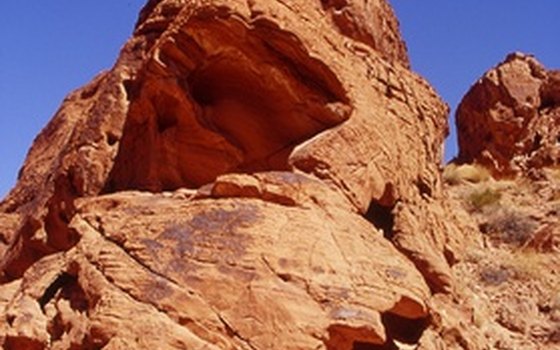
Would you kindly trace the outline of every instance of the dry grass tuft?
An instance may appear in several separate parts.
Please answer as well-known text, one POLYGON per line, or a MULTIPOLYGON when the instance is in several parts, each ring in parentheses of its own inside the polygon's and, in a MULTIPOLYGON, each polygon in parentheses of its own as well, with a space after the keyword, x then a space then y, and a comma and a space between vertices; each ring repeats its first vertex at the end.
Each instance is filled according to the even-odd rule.
POLYGON ((488 206, 498 204, 502 196, 501 192, 497 190, 490 188, 486 188, 481 190, 479 189, 475 190, 469 194, 467 199, 468 203, 472 210, 477 211, 482 211, 482 209, 488 206))
POLYGON ((502 266, 494 267, 496 266, 488 266, 481 269, 479 276, 480 280, 486 285, 493 286, 497 286, 508 281, 512 277, 512 273, 508 267, 502 266))
POLYGON ((520 249, 512 253, 511 259, 508 264, 513 272, 514 272, 517 279, 524 280, 536 280, 541 279, 545 276, 543 274, 545 270, 543 267, 546 262, 546 256, 530 249, 520 249))
POLYGON ((490 172, 482 166, 477 164, 466 164, 462 165, 450 164, 445 167, 443 174, 443 178, 445 182, 452 185, 456 185, 464 182, 479 183, 487 181, 491 178, 490 172))

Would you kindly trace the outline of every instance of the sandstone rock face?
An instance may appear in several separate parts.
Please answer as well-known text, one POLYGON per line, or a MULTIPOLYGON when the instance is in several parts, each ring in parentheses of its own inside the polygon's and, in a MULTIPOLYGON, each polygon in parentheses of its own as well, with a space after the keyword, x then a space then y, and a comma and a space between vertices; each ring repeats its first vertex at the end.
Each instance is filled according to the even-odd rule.
POLYGON ((488 72, 472 87, 459 106, 457 113, 457 126, 460 152, 458 158, 459 162, 478 162, 492 169, 495 174, 506 175, 525 173, 532 168, 555 165, 560 162, 560 71, 547 71, 534 57, 516 53, 508 56, 504 62, 488 72))
MULTIPOLYGON (((436 303, 432 293, 454 291, 452 265, 463 258, 465 242, 476 244, 475 227, 460 220, 461 210, 443 195, 440 166, 443 140, 447 132, 447 107, 424 80, 408 70, 408 60, 395 17, 386 1, 210 1, 150 0, 141 13, 132 39, 125 45, 114 67, 71 95, 34 142, 15 187, 0 205, 0 341, 6 349, 140 348, 211 349, 355 349, 445 348, 454 346, 446 331, 467 338, 469 333, 446 318, 436 323, 432 317, 454 311, 453 297, 439 295, 436 303)), ((477 341, 464 349, 479 349, 477 341)))
MULTIPOLYGON (((45 310, 44 323, 64 333, 64 327, 83 330, 65 334, 57 344, 87 344, 98 347, 120 344, 130 348, 171 347, 220 349, 253 348, 304 349, 326 346, 336 349, 352 348, 354 342, 380 343, 407 335, 385 319, 404 319, 422 332, 428 312, 426 304, 430 292, 422 277, 411 263, 361 217, 346 210, 344 204, 314 180, 289 173, 268 173, 258 177, 244 176, 219 181, 208 193, 190 197, 179 193, 168 196, 134 193, 124 193, 79 201, 76 215, 69 226, 81 236, 80 242, 68 251, 44 258, 27 270, 21 283, 33 285, 16 298, 37 303, 45 310), (235 189, 254 185, 263 188, 259 195, 245 196, 235 189), (281 193, 283 200, 266 202, 267 185, 281 193), (56 323, 62 312, 68 312, 68 325, 56 323), (290 187, 297 187, 296 196, 290 196, 290 187), (367 259, 371 254, 385 259, 367 259), (85 309, 89 316, 82 325, 85 309), (43 282, 39 287, 38 274, 43 282)), ((7 308, 7 315, 17 315, 7 336, 8 344, 17 343, 19 334, 26 330, 16 322, 21 315, 15 304, 7 308)))
POLYGON ((351 0, 321 0, 324 9, 328 11, 334 23, 342 34, 368 45, 383 55, 388 60, 392 62, 397 62, 407 67, 410 67, 406 46, 400 35, 399 26, 398 21, 394 15, 390 6, 386 1, 380 0, 369 1, 351 0))

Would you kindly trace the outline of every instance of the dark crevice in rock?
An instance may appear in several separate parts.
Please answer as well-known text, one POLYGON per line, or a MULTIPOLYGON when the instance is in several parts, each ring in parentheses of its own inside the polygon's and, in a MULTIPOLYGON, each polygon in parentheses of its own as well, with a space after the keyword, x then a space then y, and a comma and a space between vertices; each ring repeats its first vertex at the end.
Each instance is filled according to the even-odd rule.
POLYGON ((53 320, 49 323, 48 328, 48 334, 49 332, 51 342, 59 341, 67 330, 63 323, 61 314, 57 314, 53 320))
POLYGON ((107 132, 106 135, 106 141, 109 146, 114 146, 119 140, 121 138, 114 133, 112 132, 107 132))
POLYGON ((139 96, 140 88, 138 81, 131 79, 124 79, 122 82, 122 86, 125 92, 126 98, 129 102, 134 100, 139 96))
POLYGON ((539 107, 538 108, 538 112, 543 112, 550 109, 554 108, 557 102, 552 98, 548 96, 542 96, 541 102, 539 107))
POLYGON ((424 178, 419 177, 416 181, 415 183, 417 188, 418 188, 420 195, 424 197, 432 197, 433 194, 432 185, 428 183, 424 178))
POLYGON ((382 231, 385 238, 389 240, 392 240, 394 236, 394 216, 393 212, 394 206, 384 206, 380 204, 376 201, 373 200, 364 216, 366 220, 373 224, 377 229, 382 231))
POLYGON ((84 291, 78 282, 77 277, 66 272, 63 272, 50 284, 38 300, 38 302, 42 308, 55 298, 68 300, 72 309, 81 312, 88 310, 89 302, 84 291))
POLYGON ((530 152, 531 153, 536 151, 541 147, 542 139, 543 139, 542 136, 538 133, 536 133, 533 139, 532 146, 530 152))
POLYGON ((399 350, 400 348, 396 343, 410 345, 412 346, 418 343, 423 333, 430 323, 429 318, 408 319, 397 315, 391 312, 386 312, 382 314, 382 322, 386 331, 387 340, 383 344, 379 344, 357 340, 352 343, 352 350, 399 350))
POLYGON ((346 0, 321 0, 321 3, 324 10, 329 10, 327 9, 333 8, 338 11, 341 11, 348 4, 346 0))
MULTIPOLYGON (((65 334, 70 333, 75 325, 70 319, 68 313, 64 314, 60 312, 60 307, 59 300, 66 300, 70 308, 75 315, 86 313, 90 309, 91 305, 85 292, 80 285, 76 276, 67 272, 63 272, 47 287, 43 294, 38 300, 39 304, 44 311, 47 304, 56 305, 55 308, 59 312, 50 319, 47 326, 47 330, 50 336, 50 342, 56 342, 62 340, 65 334)), ((95 349, 99 348, 91 340, 88 334, 84 334, 82 339, 79 342, 79 349, 95 349)))
POLYGON ((353 343, 352 350, 399 350, 399 349, 393 342, 389 342, 384 344, 375 344, 357 341, 353 343))
POLYGON ((75 279, 74 277, 66 273, 63 273, 57 277, 47 288, 43 294, 38 300, 41 307, 42 308, 53 299, 58 291, 66 285, 72 283, 75 279))
POLYGON ((382 314, 382 323, 384 324, 388 338, 406 344, 416 344, 420 339, 424 331, 426 330, 430 323, 430 319, 428 317, 413 319, 406 318, 395 314, 391 312, 386 312, 382 314))
POLYGON ((450 248, 445 247, 443 251, 444 256, 446 261, 450 267, 451 267, 458 263, 459 262, 459 258, 456 255, 454 251, 449 249, 450 248))
MULTIPOLYGON (((381 320, 385 329, 385 342, 377 335, 359 327, 353 327, 342 325, 334 325, 329 328, 329 340, 326 344, 329 350, 349 349, 356 350, 399 350, 401 345, 410 346, 416 345, 429 325, 431 321, 429 317, 410 318, 399 316, 396 312, 401 310, 391 310, 381 314, 381 320)), ((407 311, 411 312, 414 310, 410 309, 407 311)))
POLYGON ((12 327, 16 318, 16 316, 14 315, 7 315, 6 318, 6 320, 9 326, 12 327))
POLYGON ((541 103, 539 107, 539 111, 551 109, 560 104, 560 71, 550 71, 548 75, 548 79, 541 85, 540 91, 541 103))

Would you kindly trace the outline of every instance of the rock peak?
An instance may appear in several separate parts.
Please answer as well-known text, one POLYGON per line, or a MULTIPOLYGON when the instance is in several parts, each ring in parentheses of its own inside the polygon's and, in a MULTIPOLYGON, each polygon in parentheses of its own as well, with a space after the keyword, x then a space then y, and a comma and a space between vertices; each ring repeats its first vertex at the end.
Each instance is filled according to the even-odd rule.
POLYGON ((557 72, 546 70, 534 56, 517 52, 508 55, 504 61, 486 73, 469 91, 461 102, 457 111, 457 122, 459 145, 459 162, 477 162, 490 168, 497 175, 521 174, 533 168, 556 165, 560 161, 559 140, 560 131, 557 121, 560 91, 557 72))

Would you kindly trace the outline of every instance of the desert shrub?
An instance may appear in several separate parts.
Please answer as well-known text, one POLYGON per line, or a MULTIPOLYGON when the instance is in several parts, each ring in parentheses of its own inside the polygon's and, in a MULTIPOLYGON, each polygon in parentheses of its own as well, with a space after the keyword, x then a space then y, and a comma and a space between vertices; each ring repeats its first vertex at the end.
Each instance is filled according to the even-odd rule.
POLYGON ((467 199, 470 206, 473 210, 477 211, 481 211, 485 207, 491 205, 496 204, 500 201, 502 194, 497 190, 489 188, 486 188, 482 190, 475 190, 469 194, 467 199))
POLYGON ((508 264, 511 269, 514 273, 516 278, 520 280, 537 280, 542 279, 545 275, 543 272, 543 266, 544 256, 536 251, 529 249, 518 249, 512 253, 511 259, 508 264))
POLYGON ((443 174, 443 178, 445 182, 454 185, 464 182, 480 183, 489 180, 491 176, 489 171, 485 168, 477 164, 466 164, 462 165, 450 164, 445 167, 443 174))
POLYGON ((522 246, 532 238, 538 226, 538 222, 525 214, 511 210, 500 210, 491 214, 487 221, 481 225, 482 232, 490 235, 494 239, 501 242, 518 246, 522 246))
POLYGON ((511 277, 512 273, 507 267, 501 266, 496 267, 491 266, 485 267, 481 270, 479 275, 480 279, 484 284, 493 286, 497 286, 507 281, 511 277))

